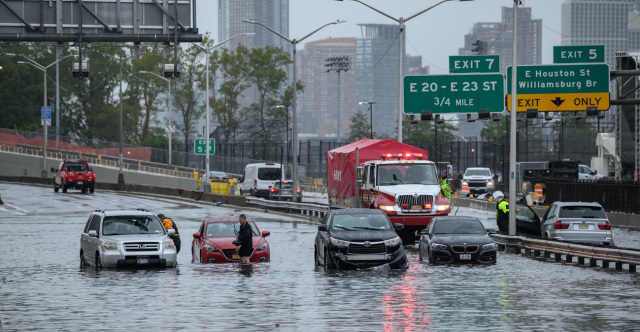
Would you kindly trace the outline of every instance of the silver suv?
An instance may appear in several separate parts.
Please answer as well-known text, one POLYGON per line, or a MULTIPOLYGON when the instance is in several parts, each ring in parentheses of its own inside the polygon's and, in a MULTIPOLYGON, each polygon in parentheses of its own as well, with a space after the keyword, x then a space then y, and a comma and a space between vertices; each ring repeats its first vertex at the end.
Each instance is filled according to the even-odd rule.
POLYGON ((549 238, 574 242, 614 246, 614 237, 611 225, 605 212, 601 205, 595 202, 591 203, 583 202, 563 202, 557 201, 552 204, 545 214, 541 222, 542 234, 543 238, 549 238))
POLYGON ((173 240, 168 237, 176 232, 172 229, 166 231, 157 216, 145 210, 119 210, 105 211, 97 210, 91 214, 81 235, 80 248, 80 266, 92 265, 97 268, 106 267, 142 266, 175 267, 177 262, 177 252, 173 240))

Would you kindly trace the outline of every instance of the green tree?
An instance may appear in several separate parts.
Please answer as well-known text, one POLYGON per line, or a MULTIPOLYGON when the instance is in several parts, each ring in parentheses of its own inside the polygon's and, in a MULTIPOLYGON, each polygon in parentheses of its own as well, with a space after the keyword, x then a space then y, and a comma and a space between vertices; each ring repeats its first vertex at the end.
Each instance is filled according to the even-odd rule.
POLYGON ((436 138, 436 126, 437 128, 437 138, 438 142, 445 142, 453 140, 457 136, 453 133, 457 130, 457 126, 452 121, 443 121, 442 123, 438 123, 434 120, 428 121, 419 121, 412 124, 409 117, 405 117, 403 121, 404 134, 404 138, 409 141, 416 142, 435 144, 436 138))
POLYGON ((507 133, 507 129, 509 118, 508 116, 501 116, 499 121, 483 121, 484 127, 481 131, 481 137, 488 142, 493 143, 501 144, 508 141, 507 133))
POLYGON ((204 74, 204 68, 201 64, 206 55, 203 50, 195 46, 184 49, 180 48, 179 53, 181 72, 180 76, 176 81, 175 87, 173 93, 175 107, 181 114, 181 122, 175 125, 183 134, 185 151, 189 151, 190 144, 189 137, 194 133, 196 121, 200 119, 204 113, 204 106, 201 101, 204 94, 201 79, 204 74))
POLYGON ((280 102, 279 92, 286 81, 287 77, 287 72, 283 69, 291 63, 290 56, 280 48, 268 46, 264 48, 255 48, 250 51, 248 60, 249 70, 248 77, 249 83, 256 87, 258 93, 257 100, 248 107, 248 114, 254 118, 259 119, 260 131, 262 138, 266 140, 270 135, 269 124, 268 120, 274 117, 276 110, 275 106, 280 102))
MULTIPOLYGON (((370 128, 369 117, 360 109, 354 116, 350 118, 351 123, 349 127, 349 141, 356 141, 365 138, 371 138, 371 132, 370 128)), ((376 138, 376 133, 374 133, 373 138, 376 138)))

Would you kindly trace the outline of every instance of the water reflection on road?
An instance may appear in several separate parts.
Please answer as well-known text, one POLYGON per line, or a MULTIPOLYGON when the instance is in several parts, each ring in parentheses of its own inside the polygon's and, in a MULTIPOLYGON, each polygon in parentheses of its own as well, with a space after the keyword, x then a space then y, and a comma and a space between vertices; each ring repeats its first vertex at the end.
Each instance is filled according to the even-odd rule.
MULTIPOLYGON (((636 308, 640 305, 639 277, 635 274, 580 267, 563 263, 551 263, 500 252, 496 266, 432 266, 418 261, 416 249, 408 249, 410 267, 405 271, 391 271, 384 267, 363 271, 332 271, 327 273, 313 266, 313 242, 317 227, 298 218, 282 217, 253 210, 241 211, 258 222, 260 229, 270 231, 272 262, 242 266, 234 264, 216 265, 192 263, 190 252, 191 235, 205 216, 225 217, 236 210, 223 207, 197 206, 193 203, 123 196, 113 193, 98 193, 84 196, 54 195, 51 189, 10 187, 19 192, 15 199, 2 198, 9 205, 0 210, 0 233, 2 237, 0 265, 0 317, 4 331, 65 330, 207 330, 359 331, 492 330, 633 330, 640 321, 636 308), (79 234, 92 209, 143 206, 154 212, 163 212, 178 222, 183 243, 176 269, 95 270, 91 268, 79 269, 79 234), (47 208, 34 207, 27 197, 42 197, 47 208), (69 202, 77 203, 71 211, 65 213, 60 206, 69 202)), ((0 184, 0 191, 8 186, 0 184)))

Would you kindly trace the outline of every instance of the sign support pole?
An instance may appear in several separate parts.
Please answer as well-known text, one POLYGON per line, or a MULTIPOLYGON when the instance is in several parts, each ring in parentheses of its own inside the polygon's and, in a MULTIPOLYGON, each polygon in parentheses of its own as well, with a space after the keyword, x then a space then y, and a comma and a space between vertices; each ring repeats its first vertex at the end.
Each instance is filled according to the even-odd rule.
POLYGON ((516 162, 517 150, 516 144, 517 130, 516 126, 517 108, 517 19, 518 15, 517 8, 520 0, 514 0, 513 7, 513 27, 512 50, 512 70, 511 91, 512 95, 511 102, 510 142, 509 165, 509 189, 510 201, 514 203, 509 206, 509 222, 508 235, 515 235, 516 231, 516 215, 515 211, 516 201, 516 162))

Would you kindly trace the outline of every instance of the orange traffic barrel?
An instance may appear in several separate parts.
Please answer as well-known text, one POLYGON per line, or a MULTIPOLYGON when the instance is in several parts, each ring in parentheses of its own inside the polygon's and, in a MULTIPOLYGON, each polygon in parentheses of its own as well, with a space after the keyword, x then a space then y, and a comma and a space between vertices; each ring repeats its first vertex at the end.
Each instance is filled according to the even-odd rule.
POLYGON ((543 195, 543 188, 542 184, 539 184, 539 183, 534 186, 534 192, 538 194, 539 197, 542 197, 543 195))

